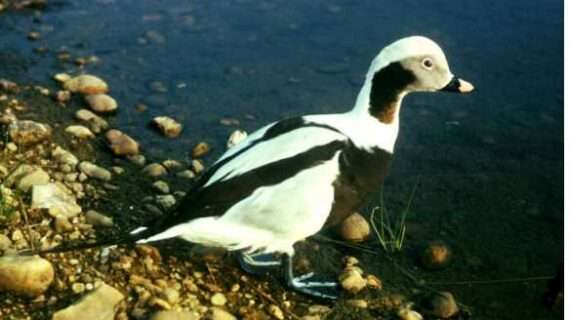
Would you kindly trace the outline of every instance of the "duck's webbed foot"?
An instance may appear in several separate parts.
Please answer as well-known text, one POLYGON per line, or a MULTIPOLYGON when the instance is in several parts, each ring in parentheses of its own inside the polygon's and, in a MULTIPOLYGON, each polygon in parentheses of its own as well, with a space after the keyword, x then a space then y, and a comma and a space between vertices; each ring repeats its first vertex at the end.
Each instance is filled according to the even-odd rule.
POLYGON ((322 299, 334 300, 338 298, 340 294, 339 285, 337 281, 333 280, 326 280, 316 276, 313 272, 295 277, 293 270, 293 261, 292 257, 288 255, 284 255, 283 261, 282 266, 283 264, 284 277, 288 287, 298 292, 314 297, 322 299))
POLYGON ((246 272, 253 275, 262 275, 280 266, 281 266, 281 261, 272 254, 264 254, 256 253, 250 254, 243 252, 237 252, 237 259, 239 263, 241 268, 246 272))

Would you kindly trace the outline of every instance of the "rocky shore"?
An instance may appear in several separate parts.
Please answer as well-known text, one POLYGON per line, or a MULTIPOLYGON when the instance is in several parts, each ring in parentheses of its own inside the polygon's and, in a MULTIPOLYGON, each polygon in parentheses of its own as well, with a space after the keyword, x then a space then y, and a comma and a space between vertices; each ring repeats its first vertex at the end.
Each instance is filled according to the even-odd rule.
MULTIPOLYGON (((386 289, 379 278, 366 272, 354 257, 346 257, 337 275, 344 292, 342 299, 333 305, 326 305, 283 289, 278 276, 252 277, 241 272, 230 254, 222 250, 184 244, 160 244, 160 251, 154 246, 96 248, 42 256, 19 255, 23 251, 47 249, 63 244, 89 242, 104 239, 129 229, 148 218, 164 214, 181 198, 194 179, 204 171, 205 163, 200 159, 212 149, 203 141, 190 151, 191 160, 171 159, 146 159, 143 153, 144 146, 104 118, 119 108, 104 80, 96 76, 56 74, 59 90, 18 84, 6 79, 0 80, 0 118, 4 138, 0 146, 0 192, 0 251, 0 316, 4 318, 33 319, 216 319, 344 319, 349 315, 362 319, 423 319, 413 308, 413 303, 400 294, 386 289)), ((338 237, 351 241, 363 241, 369 236, 370 228, 361 216, 354 215, 339 228, 338 237)), ((171 117, 156 117, 151 125, 167 138, 176 138, 183 128, 171 117)), ((439 317, 451 318, 459 313, 452 295, 446 293, 435 308, 439 317)), ((248 135, 237 129, 228 139, 227 148, 237 144, 248 135)), ((310 262, 301 258, 300 268, 310 268, 310 262)))

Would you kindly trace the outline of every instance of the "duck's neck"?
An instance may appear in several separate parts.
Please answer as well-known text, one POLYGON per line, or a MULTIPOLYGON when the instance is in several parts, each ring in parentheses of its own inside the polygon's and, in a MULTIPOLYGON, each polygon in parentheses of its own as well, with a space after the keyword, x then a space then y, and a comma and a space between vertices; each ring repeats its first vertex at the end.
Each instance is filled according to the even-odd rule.
POLYGON ((407 92, 400 90, 391 90, 380 85, 367 77, 367 78, 358 96, 354 107, 351 113, 362 117, 372 117, 380 124, 384 126, 398 126, 399 122, 399 114, 402 101, 407 92))

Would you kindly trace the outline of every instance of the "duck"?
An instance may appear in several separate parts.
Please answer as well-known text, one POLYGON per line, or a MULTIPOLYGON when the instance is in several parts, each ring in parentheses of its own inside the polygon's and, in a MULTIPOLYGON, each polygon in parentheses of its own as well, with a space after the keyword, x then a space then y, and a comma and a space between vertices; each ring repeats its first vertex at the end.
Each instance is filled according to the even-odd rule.
POLYGON ((335 280, 318 281, 314 274, 295 275, 293 268, 294 245, 318 232, 325 227, 336 224, 367 203, 370 195, 379 190, 388 173, 398 135, 402 100, 409 94, 419 92, 451 92, 465 94, 474 91, 474 85, 452 74, 443 50, 431 39, 421 36, 410 36, 398 40, 384 47, 372 61, 352 109, 344 113, 307 115, 289 118, 271 123, 250 134, 246 139, 226 151, 197 181, 171 212, 134 230, 120 240, 104 241, 106 245, 121 243, 152 243, 176 237, 194 243, 224 248, 238 253, 238 259, 245 272, 277 266, 282 269, 284 284, 291 289, 314 297, 336 299, 338 284, 335 280))

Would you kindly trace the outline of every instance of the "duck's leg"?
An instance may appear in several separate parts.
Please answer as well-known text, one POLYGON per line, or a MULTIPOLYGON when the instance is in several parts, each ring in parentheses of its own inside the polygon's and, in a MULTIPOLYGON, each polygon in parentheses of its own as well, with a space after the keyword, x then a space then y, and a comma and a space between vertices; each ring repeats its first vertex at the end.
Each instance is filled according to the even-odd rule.
POLYGON ((295 277, 293 269, 293 257, 286 254, 283 257, 283 262, 282 264, 286 283, 289 288, 307 295, 323 299, 336 300, 339 296, 339 284, 335 281, 318 281, 314 278, 314 274, 313 272, 295 277))
POLYGON ((275 268, 281 266, 281 262, 279 259, 275 258, 273 254, 250 254, 243 252, 237 252, 237 259, 239 263, 241 268, 246 272, 250 274, 257 275, 262 275, 266 273, 270 270, 275 268))

